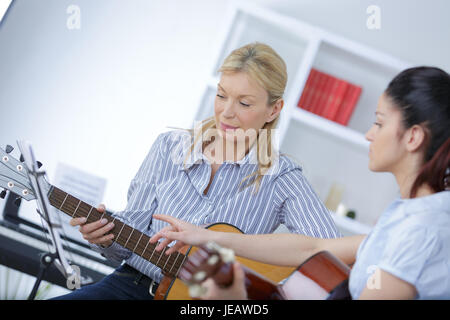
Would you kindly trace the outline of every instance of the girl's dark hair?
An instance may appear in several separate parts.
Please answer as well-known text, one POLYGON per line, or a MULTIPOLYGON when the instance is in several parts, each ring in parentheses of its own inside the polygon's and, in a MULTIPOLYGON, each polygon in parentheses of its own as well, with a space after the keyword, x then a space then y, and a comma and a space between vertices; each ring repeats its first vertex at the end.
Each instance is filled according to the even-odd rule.
POLYGON ((450 167, 450 75, 446 72, 438 68, 421 66, 407 69, 396 76, 389 84, 385 92, 388 97, 392 100, 394 104, 402 113, 404 129, 408 129, 414 125, 420 125, 425 128, 426 136, 425 147, 425 162, 419 172, 418 176, 413 184, 410 195, 411 198, 415 197, 419 187, 425 184, 432 188, 435 193, 446 189, 445 182, 446 176, 450 167))

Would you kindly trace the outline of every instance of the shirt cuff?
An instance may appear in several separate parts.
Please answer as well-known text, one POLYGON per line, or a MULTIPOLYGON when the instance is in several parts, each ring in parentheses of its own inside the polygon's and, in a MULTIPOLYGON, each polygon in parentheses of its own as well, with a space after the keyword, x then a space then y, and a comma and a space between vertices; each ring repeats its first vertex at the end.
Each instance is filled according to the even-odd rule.
POLYGON ((131 256, 131 252, 115 242, 114 241, 111 245, 105 248, 101 246, 96 244, 92 244, 90 245, 93 250, 100 253, 103 256, 108 259, 113 260, 120 262, 127 259, 131 256))

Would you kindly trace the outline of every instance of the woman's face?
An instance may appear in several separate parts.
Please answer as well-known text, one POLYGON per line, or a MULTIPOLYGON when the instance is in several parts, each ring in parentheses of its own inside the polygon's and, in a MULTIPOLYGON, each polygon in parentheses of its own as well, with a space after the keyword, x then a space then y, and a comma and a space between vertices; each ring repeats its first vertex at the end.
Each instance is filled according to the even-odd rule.
POLYGON ((379 99, 378 105, 375 113, 376 115, 376 120, 372 126, 366 134, 366 139, 370 142, 369 153, 369 169, 376 172, 394 172, 401 164, 406 151, 403 135, 404 129, 402 123, 402 116, 400 110, 396 108, 387 96, 383 93, 379 99))
POLYGON ((214 105, 215 119, 219 135, 228 141, 235 142, 242 139, 242 133, 247 134, 252 132, 258 134, 259 130, 268 122, 274 120, 282 109, 283 103, 281 99, 272 106, 268 106, 268 92, 244 72, 224 72, 221 76, 218 86, 214 105))

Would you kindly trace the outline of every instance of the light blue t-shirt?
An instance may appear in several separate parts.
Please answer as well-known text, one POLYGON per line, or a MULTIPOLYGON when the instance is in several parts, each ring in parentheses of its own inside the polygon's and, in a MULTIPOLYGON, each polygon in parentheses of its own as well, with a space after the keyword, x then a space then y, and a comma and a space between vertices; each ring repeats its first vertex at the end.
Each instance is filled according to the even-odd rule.
POLYGON ((379 268, 415 286, 418 293, 417 299, 450 299, 450 191, 444 191, 428 196, 411 199, 399 199, 393 202, 382 215, 373 229, 361 244, 358 250, 355 263, 350 274, 349 289, 353 299, 358 299, 367 284, 370 289, 375 290, 380 287, 375 275, 368 281, 370 276, 379 268))

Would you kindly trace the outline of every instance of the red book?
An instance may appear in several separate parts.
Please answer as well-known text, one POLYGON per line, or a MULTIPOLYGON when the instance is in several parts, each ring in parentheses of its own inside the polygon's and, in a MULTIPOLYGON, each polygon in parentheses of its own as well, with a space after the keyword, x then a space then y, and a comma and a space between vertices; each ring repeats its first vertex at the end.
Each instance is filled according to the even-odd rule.
POLYGON ((326 103, 322 116, 327 119, 334 120, 341 104, 343 100, 345 94, 349 86, 349 82, 335 78, 334 82, 326 103))
POLYGON ((334 121, 335 121, 345 126, 347 125, 362 91, 361 87, 349 83, 349 86, 344 96, 334 121))
POLYGON ((313 93, 314 93, 310 104, 311 108, 307 111, 317 114, 318 111, 320 107, 320 100, 322 96, 322 93, 327 83, 328 77, 329 76, 324 73, 319 71, 317 71, 317 80, 316 84, 313 89, 313 93))
POLYGON ((318 71, 317 70, 312 68, 310 73, 311 77, 311 82, 309 86, 307 95, 306 95, 303 108, 308 111, 312 110, 312 105, 314 98, 318 80, 320 75, 318 71))
POLYGON ((324 115, 325 109, 327 105, 331 91, 335 83, 338 79, 330 75, 326 74, 326 78, 327 78, 326 82, 322 90, 321 90, 317 108, 315 113, 323 117, 324 115))
POLYGON ((315 75, 315 70, 313 69, 311 69, 311 71, 306 82, 305 83, 302 94, 297 105, 299 107, 305 109, 307 108, 307 105, 305 103, 309 98, 309 96, 311 92, 312 83, 315 75))

